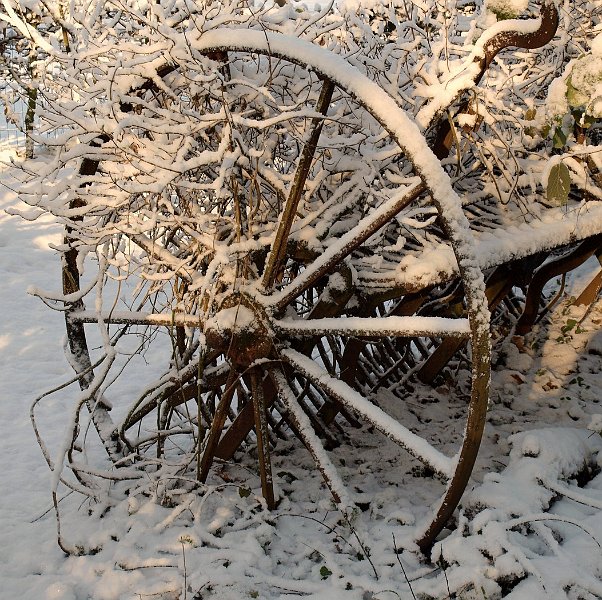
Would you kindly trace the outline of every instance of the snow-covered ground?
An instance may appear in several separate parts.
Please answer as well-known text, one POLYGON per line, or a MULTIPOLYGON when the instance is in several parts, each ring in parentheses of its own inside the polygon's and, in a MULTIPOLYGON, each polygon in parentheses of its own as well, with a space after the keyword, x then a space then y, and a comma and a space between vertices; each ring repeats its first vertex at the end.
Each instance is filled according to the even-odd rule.
MULTIPOLYGON (((507 340, 496 348, 490 410, 482 454, 454 529, 435 549, 430 565, 414 551, 412 540, 421 519, 444 490, 441 483, 411 463, 402 462, 398 447, 365 428, 331 454, 361 509, 353 523, 346 522, 334 507, 306 451, 292 442, 279 447, 274 469, 283 499, 275 513, 263 510, 252 455, 216 467, 204 495, 171 489, 171 501, 157 504, 156 497, 114 487, 111 504, 99 505, 64 489, 60 492, 61 525, 66 543, 83 547, 83 556, 66 557, 56 544, 56 522, 50 494, 51 475, 38 448, 28 414, 33 399, 73 376, 63 354, 63 318, 26 293, 29 285, 56 290, 60 279, 59 260, 49 243, 60 241, 60 228, 45 219, 30 223, 3 212, 17 201, 10 189, 0 189, 0 315, 0 454, 3 458, 0 474, 0 598, 8 600, 194 599, 301 598, 337 600, 387 600, 413 598, 514 599, 602 599, 602 484, 597 454, 602 447, 600 435, 587 429, 592 414, 601 413, 602 309, 599 301, 578 326, 570 324, 584 316, 584 309, 569 306, 566 298, 524 343, 507 340)), ((417 388, 405 404, 383 391, 378 401, 408 427, 419 426, 425 405, 433 421, 428 426, 433 437, 451 438, 462 426, 464 404, 446 402, 445 386, 434 390, 417 388)), ((37 413, 42 432, 52 454, 60 447, 66 415, 77 393, 70 388, 43 399, 37 413)), ((597 265, 591 261, 585 270, 568 278, 571 293, 583 286, 597 265)), ((1 182, 10 187, 13 182, 9 168, 1 169, 1 182)))

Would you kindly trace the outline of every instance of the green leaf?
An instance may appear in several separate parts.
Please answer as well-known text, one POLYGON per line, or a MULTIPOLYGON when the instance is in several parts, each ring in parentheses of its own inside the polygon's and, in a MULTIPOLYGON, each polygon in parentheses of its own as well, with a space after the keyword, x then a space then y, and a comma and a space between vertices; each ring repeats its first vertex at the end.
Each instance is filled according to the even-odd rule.
POLYGON ((558 163, 553 166, 550 171, 547 183, 547 198, 549 202, 560 206, 566 204, 568 200, 571 182, 570 173, 568 167, 563 163, 558 163))
POLYGON ((566 323, 561 329, 562 333, 566 334, 567 333, 573 329, 577 324, 577 320, 573 319, 568 319, 566 323))
POLYGON ((572 83, 572 79, 570 77, 567 82, 567 89, 566 96, 569 106, 573 108, 584 106, 588 101, 588 97, 581 91, 575 88, 572 83))
POLYGON ((322 578, 323 579, 327 579, 332 573, 326 566, 322 566, 320 569, 320 574, 322 578))
POLYGON ((251 489, 244 487, 239 487, 238 492, 240 497, 243 498, 249 497, 251 493, 251 489))
POLYGON ((562 127, 556 127, 554 131, 553 138, 553 144, 554 148, 558 149, 563 148, 566 144, 568 135, 563 131, 562 127))
POLYGON ((591 115, 585 114, 582 118, 580 123, 579 124, 580 126, 584 128, 588 128, 597 123, 598 119, 591 115))

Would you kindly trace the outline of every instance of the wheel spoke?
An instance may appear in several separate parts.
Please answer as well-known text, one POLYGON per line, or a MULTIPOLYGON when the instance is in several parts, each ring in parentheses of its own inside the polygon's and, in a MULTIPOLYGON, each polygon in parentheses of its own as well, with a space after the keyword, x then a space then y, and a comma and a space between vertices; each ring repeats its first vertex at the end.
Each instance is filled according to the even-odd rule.
POLYGON ((388 223, 402 210, 418 198, 427 188, 421 180, 408 190, 404 190, 385 203, 371 214, 363 218, 355 228, 345 234, 335 242, 288 286, 285 290, 266 298, 265 303, 278 309, 282 310, 293 300, 314 284, 318 279, 327 274, 382 227, 388 223))
MULTIPOLYGON (((311 120, 310 128, 311 132, 302 152, 294 177, 293 182, 278 228, 274 242, 263 277, 263 287, 268 290, 272 287, 285 254, 287 242, 297 209, 308 175, 322 129, 324 118, 316 117, 311 120)), ((327 78, 323 84, 321 92, 316 105, 316 112, 325 116, 331 101, 335 85, 327 78)))
POLYGON ((262 490, 268 509, 271 510, 275 507, 275 502, 271 464, 268 427, 267 410, 264 398, 262 378, 263 372, 259 369, 255 368, 250 371, 252 398, 254 411, 258 453, 262 490))
POLYGON ((320 440, 314 432, 310 420, 297 403, 295 396, 283 374, 275 370, 271 370, 270 374, 277 388, 278 395, 288 410, 288 417, 291 421, 302 441, 312 456, 326 483, 335 501, 345 513, 350 515, 352 511, 352 504, 344 484, 332 462, 326 453, 320 440))
POLYGON ((361 395, 342 381, 332 377, 317 365, 314 361, 302 354, 293 350, 287 349, 279 351, 282 358, 339 402, 349 408, 358 412, 379 431, 405 449, 412 455, 428 465, 439 474, 449 477, 453 474, 454 461, 434 448, 425 440, 412 432, 361 395))
POLYGON ((214 458, 217 445, 227 417, 229 407, 236 389, 236 381, 238 377, 236 370, 232 367, 213 419, 198 468, 198 478, 200 482, 205 482, 214 458))
POLYGON ((101 313, 90 310, 78 310, 67 314, 71 322, 92 323, 96 323, 100 321, 109 324, 136 325, 163 326, 169 327, 176 326, 183 326, 191 328, 203 328, 205 321, 198 315, 176 312, 170 313, 150 313, 146 312, 117 310, 101 313))
MULTIPOLYGON (((233 422, 229 426, 220 440, 216 452, 216 456, 224 460, 230 460, 254 426, 254 410, 252 402, 244 405, 233 422)), ((270 377, 263 380, 263 397, 266 410, 271 407, 275 399, 276 391, 270 377)))
POLYGON ((345 318, 328 318, 311 320, 291 319, 275 320, 272 325, 280 333, 296 336, 317 336, 330 334, 357 337, 448 337, 462 340, 470 337, 470 328, 468 320, 462 318, 458 319, 434 317, 399 317, 393 316, 378 318, 363 318, 359 317, 345 318))

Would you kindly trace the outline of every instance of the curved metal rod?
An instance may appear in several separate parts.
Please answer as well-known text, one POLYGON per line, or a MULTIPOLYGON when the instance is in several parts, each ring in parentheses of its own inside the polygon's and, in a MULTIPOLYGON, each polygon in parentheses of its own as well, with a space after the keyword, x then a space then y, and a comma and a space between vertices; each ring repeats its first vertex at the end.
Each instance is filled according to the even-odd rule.
MULTIPOLYGON (((475 58, 475 62, 480 62, 480 69, 473 79, 474 85, 478 85, 484 75, 494 59, 500 51, 510 47, 525 49, 534 49, 542 47, 552 40, 557 30, 559 23, 559 14, 554 0, 546 0, 542 6, 540 16, 541 22, 538 29, 530 33, 526 33, 515 30, 505 30, 494 35, 483 44, 483 55, 475 58)), ((444 118, 439 124, 432 145, 433 151, 438 158, 442 159, 447 157, 454 141, 451 124, 449 118, 444 118)), ((468 109, 469 101, 464 101, 458 111, 459 115, 468 109)), ((464 90, 460 90, 460 95, 464 90)), ((454 102, 458 99, 457 95, 454 102)))
POLYGON ((534 49, 542 47, 552 40, 557 30, 559 23, 559 16, 557 7, 554 0, 545 0, 542 6, 540 15, 541 23, 537 30, 529 33, 525 33, 515 30, 509 30, 498 33, 485 42, 483 47, 485 56, 483 60, 482 72, 475 82, 478 83, 489 66, 497 54, 502 50, 506 48, 513 47, 525 49, 534 49))

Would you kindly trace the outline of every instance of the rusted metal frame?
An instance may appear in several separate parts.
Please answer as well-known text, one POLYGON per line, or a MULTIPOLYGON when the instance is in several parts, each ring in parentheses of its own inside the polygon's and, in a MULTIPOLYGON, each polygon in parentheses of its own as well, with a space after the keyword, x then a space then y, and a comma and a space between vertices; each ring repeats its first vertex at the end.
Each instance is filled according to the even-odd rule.
MULTIPOLYGON (((432 342, 427 338, 412 338, 411 343, 413 343, 416 348, 424 361, 430 354, 429 345, 428 345, 422 341, 426 340, 430 342, 430 346, 432 349, 432 342)), ((413 357, 413 353, 412 354, 413 357)))
POLYGON ((359 366, 362 371, 366 385, 373 386, 376 380, 376 376, 374 372, 378 370, 380 363, 379 358, 376 356, 374 344, 367 343, 363 348, 362 351, 363 360, 361 361, 359 366))
POLYGON ((516 325, 515 331, 519 336, 530 332, 537 319, 539 311, 539 305, 544 288, 548 281, 554 277, 567 272, 579 266, 596 253, 602 245, 602 233, 583 240, 577 247, 566 254, 541 266, 534 275, 529 286, 523 312, 516 325))
MULTIPOLYGON (((482 365, 483 361, 480 361, 479 364, 479 366, 484 366, 482 365)), ((473 428, 472 433, 474 433, 474 429, 473 428)), ((478 346, 479 346, 477 343, 477 348, 478 350, 478 346)), ((364 242, 363 241, 361 242, 360 243, 360 244, 364 242)), ((480 341, 478 339, 476 341, 480 341)), ((486 352, 483 353, 486 354, 486 352)), ((352 251, 354 250, 349 250, 352 251)), ((482 359, 485 360, 487 359, 482 359)), ((359 245, 359 244, 358 243, 358 245, 359 245)), ((339 260, 340 260, 340 259, 339 258, 339 260)), ((334 264, 334 263, 333 262, 333 264, 334 264)), ((476 343, 477 342, 475 342, 475 343, 476 343)), ((486 350, 486 349, 485 348, 485 350, 486 350)), ((472 465, 471 464, 471 466, 472 466, 472 465)), ((453 509, 452 508, 452 510, 453 510, 453 509)))
POLYGON ((446 525, 460 501, 472 473, 480 445, 485 424, 489 394, 489 378, 481 375, 490 372, 490 352, 489 329, 485 328, 480 329, 475 326, 472 342, 472 388, 463 443, 459 455, 455 470, 449 482, 445 493, 436 511, 435 516, 416 541, 417 545, 424 554, 428 554, 435 542, 437 536, 446 525))
MULTIPOLYGON (((280 399, 277 394, 274 405, 280 416, 279 426, 285 425, 289 428, 292 433, 297 439, 302 441, 303 437, 296 424, 291 420, 290 416, 290 412, 287 407, 280 399)), ((269 379, 272 379, 271 374, 269 379)), ((267 372, 270 374, 270 371, 267 372)))
MULTIPOLYGON (((310 135, 303 148, 301 155, 294 177, 292 186, 283 211, 266 268, 263 274, 262 283, 264 289, 271 290, 286 253, 287 242, 308 175, 310 170, 324 122, 324 117, 314 117, 310 124, 310 135)), ((335 86, 332 80, 325 78, 316 106, 316 112, 324 116, 326 115, 331 101, 335 86)))
MULTIPOLYGON (((398 359, 398 354, 396 346, 393 342, 398 340, 396 339, 393 340, 388 337, 382 338, 382 345, 386 355, 389 359, 393 365, 398 359)), ((414 336, 407 338, 408 343, 410 343, 414 336)))
MULTIPOLYGON (((483 56, 475 60, 480 63, 480 70, 473 80, 475 85, 479 84, 482 78, 497 54, 505 48, 514 47, 525 49, 536 49, 544 46, 552 40, 557 30, 559 22, 558 10, 553 0, 545 0, 540 12, 541 24, 536 32, 526 33, 515 31, 500 32, 485 43, 483 56)), ((431 147, 434 153, 440 160, 447 157, 455 140, 449 118, 443 118, 439 123, 431 147)), ((465 100, 455 113, 461 114, 470 109, 470 100, 465 100)))
MULTIPOLYGON (((343 264, 336 272, 341 273, 348 285, 341 293, 331 294, 330 300, 324 300, 319 298, 315 305, 310 309, 305 320, 313 320, 321 318, 340 316, 346 304, 353 294, 353 290, 351 282, 351 271, 348 266, 343 264)), ((312 334, 309 340, 306 336, 300 337, 292 342, 293 347, 303 353, 309 355, 319 339, 316 334, 312 334)), ((306 292, 311 294, 311 289, 306 292)))
MULTIPOLYGON (((395 305, 388 315, 392 316, 411 316, 417 313, 428 299, 428 294, 433 286, 431 286, 418 292, 412 293, 407 295, 395 305)), ((404 355, 402 359, 396 358, 393 366, 388 369, 389 374, 388 377, 409 357, 408 350, 409 346, 414 338, 408 338, 400 337, 394 339, 393 343, 394 349, 394 353, 398 356, 402 351, 404 355)), ((382 374, 377 383, 373 387, 382 385, 382 374)))
POLYGON ((602 287, 602 271, 599 271, 581 293, 575 302, 575 306, 581 306, 583 305, 588 306, 592 304, 598 296, 602 287))
POLYGON ((273 411, 269 410, 267 412, 270 429, 269 429, 273 442, 275 446, 278 440, 288 440, 289 438, 283 430, 283 427, 288 424, 280 412, 280 408, 276 406, 277 411, 275 415, 273 411))
POLYGON ((289 385, 296 395, 297 402, 301 405, 305 412, 307 413, 311 412, 308 403, 305 401, 306 397, 316 410, 322 405, 322 401, 318 400, 314 395, 310 395, 309 391, 311 384, 310 380, 306 379, 302 386, 299 385, 300 389, 296 389, 297 382, 293 378, 289 385))
MULTIPOLYGON (((495 268, 486 280, 486 294, 489 310, 492 312, 504 300, 515 286, 519 286, 530 280, 534 268, 542 263, 548 253, 539 253, 535 255, 526 257, 495 268)), ((431 384, 437 376, 448 363, 456 352, 463 346, 465 342, 449 338, 443 340, 427 359, 417 372, 417 379, 426 384, 431 384)), ((448 304, 452 303, 455 299, 460 297, 461 290, 459 287, 454 293, 448 304)))
POLYGON ((305 377, 302 386, 290 368, 286 365, 282 372, 287 373, 287 377, 288 385, 294 394, 298 404, 309 419, 316 433, 321 437, 328 440, 332 445, 336 445, 337 441, 317 413, 318 409, 329 399, 317 388, 312 389, 312 384, 310 380, 305 377))
POLYGON ((396 304, 390 312, 390 316, 413 316, 427 300, 432 287, 432 286, 420 291, 404 295, 396 304))
MULTIPOLYGON (((329 397, 320 389, 314 386, 310 380, 306 379, 302 392, 298 394, 297 399, 298 403, 309 419, 317 435, 328 441, 331 446, 337 445, 338 441, 333 433, 329 430, 328 426, 322 419, 319 412, 320 408, 329 402, 329 397), (311 407, 304 399, 304 397, 308 399, 311 404, 311 407), (315 410, 312 410, 312 405, 315 410)), ((289 387, 293 388, 292 382, 294 382, 294 378, 289 378, 289 387)))
MULTIPOLYGON (((236 417, 236 412, 233 407, 231 403, 229 407, 228 405, 228 419, 230 419, 230 421, 234 421, 236 417)), ((242 388, 242 386, 237 386, 236 388, 236 392, 239 393, 242 388)))
POLYGON ((256 438, 257 436, 257 447, 260 471, 260 476, 263 496, 270 511, 276 506, 275 502, 270 452, 267 413, 267 409, 263 392, 263 371, 259 368, 252 368, 250 372, 252 399, 252 403, 254 411, 256 438))
MULTIPOLYGON (((355 388, 357 384, 358 359, 361 350, 365 347, 366 341, 357 338, 353 338, 348 341, 345 347, 341 361, 341 367, 340 378, 351 387, 355 388)), ((337 400, 329 397, 329 401, 324 403, 317 413, 323 423, 327 426, 331 425, 339 413, 354 427, 358 427, 362 424, 337 400)))
MULTIPOLYGON (((265 390, 269 388, 264 382, 268 378, 264 376, 265 372, 261 371, 261 367, 256 367, 243 372, 239 381, 239 389, 242 393, 244 397, 244 402, 243 407, 249 404, 255 409, 253 405, 253 383, 251 377, 251 373, 254 369, 260 372, 262 381, 264 402, 267 421, 268 426, 267 431, 268 436, 267 439, 268 444, 277 445, 278 437, 272 429, 271 425, 275 422, 270 409, 272 406, 273 401, 270 401, 269 406, 265 400, 265 390)), ((231 410, 230 415, 231 422, 233 423, 241 409, 237 411, 231 410)), ((248 432, 249 433, 256 427, 255 418, 255 411, 252 422, 248 432)), ((247 433, 246 442, 250 441, 247 433)))
MULTIPOLYGON (((220 441, 216 451, 216 456, 225 460, 230 460, 255 425, 253 407, 251 403, 247 403, 238 414, 235 419, 225 432, 220 441)), ((276 398, 276 389, 271 379, 266 377, 263 381, 263 390, 264 402, 267 410, 272 406, 276 398)), ((311 415, 311 411, 308 411, 315 427, 319 434, 328 439, 333 443, 336 443, 336 439, 332 435, 328 429, 326 423, 317 415, 311 415)), ((349 414, 344 415, 352 424, 358 421, 349 414)), ((286 365, 284 369, 289 370, 286 365)))
POLYGON ((423 364, 417 372, 416 376, 422 383, 431 384, 437 376, 446 366, 458 350, 464 346, 464 342, 460 342, 452 339, 443 339, 436 349, 423 364))
POLYGON ((401 356, 399 355, 399 351, 396 347, 396 357, 391 366, 382 372, 378 379, 372 386, 369 391, 370 394, 374 394, 381 387, 386 384, 391 377, 397 377, 399 376, 398 372, 403 366, 408 364, 408 359, 411 355, 411 348, 410 341, 404 346, 401 356))
MULTIPOLYGON (((347 341, 340 361, 341 369, 340 375, 342 380, 350 386, 355 388, 358 383, 362 387, 362 382, 356 382, 358 374, 358 363, 360 355, 367 342, 358 338, 352 338, 347 341)), ((430 288, 416 293, 409 294, 403 299, 398 302, 391 312, 391 316, 410 316, 416 312, 426 299, 430 288)), ((332 423, 339 412, 345 408, 337 401, 331 401, 329 406, 325 404, 318 413, 326 424, 332 423)), ((363 316, 370 314, 375 309, 376 303, 374 303, 371 310, 364 309, 362 312, 363 316)), ((355 427, 361 424, 353 417, 355 427)))
MULTIPOLYGON (((381 368, 378 373, 378 377, 369 390, 370 395, 374 393, 388 381, 392 379, 401 376, 399 372, 402 366, 413 359, 411 343, 415 338, 406 338, 406 343, 401 352, 399 351, 398 346, 393 344, 387 337, 382 340, 383 350, 387 350, 384 355, 388 360, 383 359, 379 364, 381 368)), ((393 381, 390 381, 389 385, 393 385, 393 381)))
MULTIPOLYGON (((239 412, 246 406, 251 403, 251 391, 248 375, 243 373, 241 377, 237 382, 237 411, 239 412)), ((234 421, 234 418, 231 418, 232 422, 234 421)))
MULTIPOLYGON (((408 327, 394 321, 405 318, 392 316, 389 317, 358 318, 351 327, 346 325, 345 319, 328 320, 300 320, 296 321, 274 320, 271 325, 276 332, 298 337, 308 337, 315 338, 321 335, 333 335, 347 337, 367 338, 375 342, 385 340, 389 338, 405 338, 433 336, 449 337, 466 339, 469 335, 468 328, 451 328, 446 332, 439 326, 434 326, 435 318, 425 317, 418 317, 422 325, 421 327, 414 326, 409 332, 408 327), (376 329, 370 331, 375 321, 383 321, 383 327, 380 331, 376 329)), ((449 319, 444 323, 449 326, 453 323, 466 323, 466 319, 449 319)))
POLYGON ((216 411, 217 402, 216 401, 219 395, 219 388, 217 389, 211 390, 209 397, 206 402, 206 406, 211 416, 211 422, 216 411))
POLYGON ((339 371, 341 366, 343 344, 339 337, 328 334, 326 338, 327 343, 333 358, 333 363, 336 367, 338 365, 339 371))
POLYGON ((332 360, 328 353, 323 342, 325 338, 321 338, 317 344, 317 348, 321 359, 326 368, 329 373, 336 373, 335 369, 336 359, 333 354, 332 360))
POLYGON ((522 313, 523 305, 521 300, 514 294, 510 293, 504 298, 503 302, 506 310, 514 319, 518 320, 518 319, 522 313))
MULTIPOLYGON (((346 344, 341 361, 340 379, 355 389, 359 365, 358 361, 361 350, 365 347, 367 340, 356 338, 349 338, 346 344)), ((330 425, 339 413, 343 411, 344 405, 332 397, 329 403, 325 403, 320 409, 318 414, 326 425, 330 425)), ((374 306, 369 306, 360 311, 361 316, 371 315, 374 310, 374 306)), ((354 416, 355 426, 361 425, 354 416)))
POLYGON ((391 355, 391 347, 387 347, 386 342, 387 338, 383 337, 373 341, 370 346, 372 354, 375 360, 375 367, 372 374, 374 378, 374 381, 371 386, 372 387, 377 384, 380 372, 382 368, 387 368, 394 364, 395 360, 391 355))
POLYGON ((225 422, 228 412, 229 407, 235 393, 238 374, 234 368, 232 367, 219 402, 212 419, 211 425, 198 466, 197 475, 198 480, 202 482, 206 481, 211 466, 216 455, 216 450, 225 422))
POLYGON ((440 289, 435 289, 433 293, 423 304, 418 311, 418 315, 423 316, 434 316, 457 317, 464 314, 463 308, 464 292, 461 279, 457 277, 449 281, 440 289))
MULTIPOLYGON (((476 307, 480 298, 480 288, 466 290, 469 308, 469 318, 472 330, 473 364, 473 382, 466 435, 460 454, 460 461, 451 481, 440 508, 425 535, 419 541, 423 550, 434 541, 434 537, 440 531, 455 508, 468 481, 480 442, 484 425, 489 385, 489 332, 476 307)), ((386 212, 365 221, 364 228, 357 232, 358 226, 349 232, 344 247, 330 254, 309 272, 306 278, 290 284, 288 293, 280 295, 272 307, 283 310, 290 302, 352 252, 406 206, 416 199, 428 188, 423 181, 386 212)), ((462 243, 454 237, 451 224, 442 213, 442 206, 437 206, 446 232, 452 241, 452 246, 456 255, 462 243)), ((464 278, 472 267, 459 260, 460 275, 464 278)))
MULTIPOLYGON (((398 422, 399 427, 403 434, 396 433, 390 427, 390 422, 392 418, 376 405, 371 405, 371 409, 367 411, 358 408, 363 420, 371 425, 377 430, 411 455, 431 466, 436 471, 442 475, 449 475, 449 469, 452 465, 452 460, 437 450, 433 446, 398 422), (425 454, 431 454, 430 458, 425 454)), ((296 352, 292 350, 283 352, 283 359, 311 381, 316 387, 320 387, 324 392, 334 397, 343 404, 352 409, 358 405, 353 401, 349 400, 349 393, 366 401, 365 397, 347 386, 318 367, 322 373, 318 373, 305 361, 306 357, 298 355, 302 358, 295 356, 296 352)))
MULTIPOLYGON (((437 536, 451 517, 461 498, 470 478, 478 453, 484 429, 489 398, 491 363, 491 356, 488 300, 480 285, 465 285, 464 290, 466 299, 467 313, 471 331, 471 352, 472 356, 471 375, 471 392, 463 441, 459 452, 455 469, 450 479, 446 490, 433 518, 416 541, 422 552, 427 554, 435 542, 437 536)), ((461 260, 460 251, 462 245, 454 234, 452 223, 444 212, 442 206, 435 200, 442 227, 450 242, 458 263, 459 274, 462 282, 483 281, 481 271, 470 261, 461 260)))
POLYGON ((352 282, 353 278, 351 270, 349 266, 343 263, 335 272, 341 275, 345 282, 345 289, 341 291, 336 291, 326 288, 328 291, 329 301, 322 298, 323 291, 316 303, 311 309, 306 319, 317 319, 335 316, 339 316, 347 303, 354 293, 352 282))
MULTIPOLYGON (((352 273, 348 265, 343 263, 339 267, 336 272, 342 276, 346 283, 345 289, 339 292, 330 291, 329 300, 326 300, 320 297, 307 316, 307 320, 331 317, 340 316, 349 300, 353 296, 352 273)), ((305 339, 301 338, 295 341, 292 346, 299 351, 309 356, 315 344, 320 345, 320 338, 315 338, 305 339)), ((326 397, 324 406, 318 411, 319 415, 326 405, 332 404, 331 409, 337 412, 336 403, 332 401, 329 397, 326 397)), ((347 412, 347 416, 354 421, 356 420, 347 412)), ((323 351, 318 348, 321 354, 323 351)))
POLYGON ((559 23, 559 14, 554 0, 544 0, 540 13, 541 24, 536 31, 529 33, 525 33, 517 31, 512 31, 500 32, 489 40, 484 47, 485 59, 485 63, 482 68, 482 73, 475 83, 478 83, 488 67, 499 52, 504 49, 510 47, 515 47, 523 49, 536 49, 542 47, 552 40, 557 30, 559 23))
MULTIPOLYGON (((358 338, 354 338, 349 340, 345 347, 343 354, 340 377, 346 383, 351 387, 355 387, 357 382, 357 384, 361 385, 361 381, 357 381, 358 359, 362 349, 363 349, 367 342, 366 340, 361 340, 358 338)), ((332 419, 324 417, 327 422, 332 419)))

